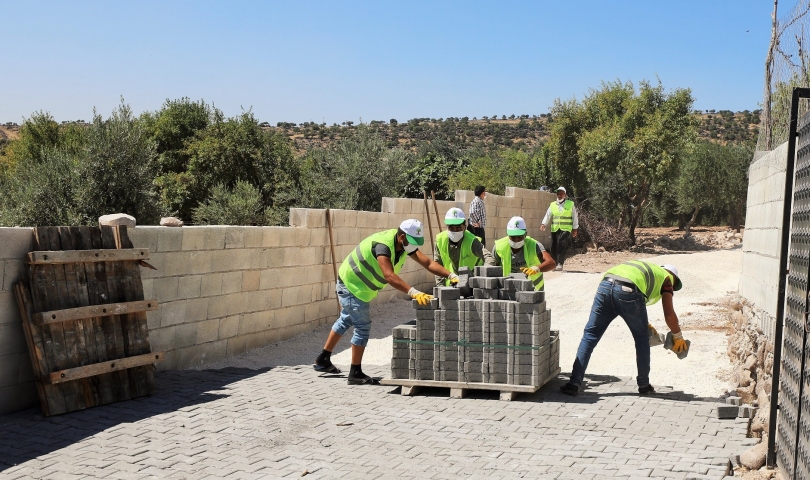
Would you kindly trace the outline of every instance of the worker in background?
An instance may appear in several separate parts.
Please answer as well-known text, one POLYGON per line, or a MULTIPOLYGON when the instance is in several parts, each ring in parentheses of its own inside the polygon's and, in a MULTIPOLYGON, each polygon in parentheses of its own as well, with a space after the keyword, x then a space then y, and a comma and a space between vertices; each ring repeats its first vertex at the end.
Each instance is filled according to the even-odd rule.
POLYGON ((480 238, 482 245, 486 246, 486 238, 485 234, 486 220, 486 212, 484 202, 487 192, 484 186, 478 185, 474 191, 475 197, 470 205, 469 214, 469 220, 472 233, 479 238, 480 238))
POLYGON ((568 248, 572 241, 572 236, 577 237, 578 225, 577 211, 573 201, 567 198, 566 189, 561 186, 556 190, 557 200, 551 203, 543 219, 540 231, 544 231, 550 222, 552 239, 551 254, 557 263, 556 270, 561 271, 563 270, 568 248))
POLYGON ((555 262, 539 241, 527 236, 525 220, 521 217, 517 216, 511 218, 507 224, 507 237, 501 238, 495 242, 495 264, 503 267, 503 276, 509 276, 513 273, 524 273, 533 283, 537 291, 543 290, 544 284, 543 273, 555 269, 555 262))
MULTIPOLYGON (((483 245, 479 238, 466 228, 466 218, 463 210, 454 207, 447 211, 444 219, 447 229, 436 236, 435 249, 436 262, 443 266, 456 275, 460 267, 468 267, 472 270, 475 266, 484 265, 495 265, 494 257, 483 245)), ((450 279, 440 276, 436 276, 436 285, 450 285, 450 279)))
POLYGON ((420 252, 418 247, 424 244, 423 226, 418 220, 409 219, 402 222, 398 229, 392 229, 373 234, 362 241, 346 258, 341 265, 336 288, 341 307, 341 312, 328 337, 321 353, 315 360, 314 370, 325 373, 340 373, 339 369, 331 363, 331 354, 338 342, 350 327, 354 327, 351 343, 351 366, 348 376, 348 385, 379 384, 377 380, 365 375, 361 368, 362 357, 369 338, 371 323, 369 302, 388 284, 407 294, 421 305, 427 305, 433 297, 407 284, 398 274, 409 256, 431 273, 450 279, 451 283, 458 283, 458 277, 420 252))
POLYGON ((674 291, 680 290, 682 286, 677 269, 671 265, 660 266, 647 261, 633 260, 616 266, 608 270, 603 277, 595 296, 589 320, 586 326, 579 346, 569 382, 560 387, 563 393, 574 396, 578 394, 591 354, 609 325, 617 316, 621 316, 629 328, 635 341, 636 358, 638 374, 637 381, 639 394, 648 394, 656 392, 649 381, 650 361, 650 349, 649 340, 650 334, 658 334, 649 322, 646 307, 662 300, 665 320, 673 335, 674 344, 671 350, 677 354, 687 349, 673 305, 674 291))

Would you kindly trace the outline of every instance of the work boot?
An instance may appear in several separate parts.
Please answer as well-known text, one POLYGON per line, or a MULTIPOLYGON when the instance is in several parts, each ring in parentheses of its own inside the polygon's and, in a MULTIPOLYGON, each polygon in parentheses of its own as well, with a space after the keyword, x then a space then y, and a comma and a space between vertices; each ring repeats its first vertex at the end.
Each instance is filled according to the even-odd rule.
POLYGON ((563 265, 558 263, 555 268, 555 272, 556 271, 558 272, 563 271, 563 265))
POLYGON ((562 392, 563 393, 567 395, 574 396, 578 395, 578 391, 579 387, 576 385, 570 383, 566 383, 566 384, 561 386, 560 388, 562 392))
POLYGON ((652 385, 646 385, 648 386, 638 388, 639 394, 644 395, 652 394, 656 393, 652 385))

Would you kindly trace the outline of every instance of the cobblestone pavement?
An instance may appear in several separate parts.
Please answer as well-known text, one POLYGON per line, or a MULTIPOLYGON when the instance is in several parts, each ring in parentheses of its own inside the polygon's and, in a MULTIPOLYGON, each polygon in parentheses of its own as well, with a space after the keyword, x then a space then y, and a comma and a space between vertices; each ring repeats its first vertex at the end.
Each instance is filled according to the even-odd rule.
MULTIPOLYGON (((261 370, 235 369, 163 372, 157 375, 158 393, 153 396, 51 418, 42 418, 35 409, 0 417, 0 477, 5 479, 28 478, 299 478, 557 478, 723 478, 730 454, 744 451, 745 420, 716 420, 715 401, 705 401, 670 389, 651 397, 639 397, 632 380, 606 376, 588 377, 589 389, 575 399, 561 395, 558 388, 563 379, 555 380, 534 394, 523 394, 513 402, 499 401, 497 392, 475 391, 464 399, 449 399, 448 390, 434 388, 414 397, 403 397, 392 387, 349 387, 343 378, 319 378, 309 366, 288 366, 261 370)), ((380 367, 367 373, 384 375, 380 367)))

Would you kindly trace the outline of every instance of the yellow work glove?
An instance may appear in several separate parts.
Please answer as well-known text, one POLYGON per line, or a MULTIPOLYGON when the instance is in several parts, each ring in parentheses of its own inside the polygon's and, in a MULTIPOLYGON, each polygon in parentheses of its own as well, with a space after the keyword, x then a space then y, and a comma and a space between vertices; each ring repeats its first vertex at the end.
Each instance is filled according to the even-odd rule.
POLYGON ((434 298, 433 296, 420 291, 412 287, 408 292, 409 296, 418 302, 418 304, 424 306, 429 304, 431 299, 434 298))
POLYGON ((658 333, 656 329, 649 323, 648 324, 648 328, 650 335, 658 335, 658 333))
POLYGON ((458 275, 454 273, 450 273, 450 274, 447 278, 449 279, 450 283, 454 285, 458 283, 459 281, 459 277, 458 275))
POLYGON ((531 267, 521 267, 521 269, 520 269, 525 275, 530 276, 536 275, 540 273, 541 272, 540 267, 541 266, 533 266, 531 267))
POLYGON ((673 340, 673 344, 672 351, 677 354, 685 351, 688 347, 685 340, 683 338, 682 331, 677 333, 673 333, 672 336, 673 340))

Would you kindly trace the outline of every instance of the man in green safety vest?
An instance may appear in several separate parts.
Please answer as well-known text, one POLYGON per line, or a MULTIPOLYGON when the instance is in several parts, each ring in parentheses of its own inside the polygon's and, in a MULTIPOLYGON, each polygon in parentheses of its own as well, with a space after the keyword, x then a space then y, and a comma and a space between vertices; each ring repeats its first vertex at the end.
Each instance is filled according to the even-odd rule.
MULTIPOLYGON (((494 257, 482 244, 481 239, 468 230, 466 224, 466 217, 462 209, 454 207, 446 212, 444 221, 447 226, 447 230, 440 233, 436 236, 435 254, 436 261, 450 272, 457 274, 460 267, 468 267, 472 270, 475 266, 484 265, 495 265, 494 257)), ((440 276, 436 276, 437 285, 450 285, 450 279, 440 276)))
POLYGON ((544 284, 543 273, 555 269, 555 262, 539 241, 527 236, 525 220, 521 217, 517 216, 511 218, 507 224, 507 237, 501 238, 495 242, 495 264, 503 267, 503 276, 511 276, 509 274, 523 272, 533 283, 537 291, 543 290, 544 284))
POLYGON ((656 392, 649 381, 650 361, 650 350, 649 339, 651 333, 658 334, 648 321, 646 306, 652 305, 662 300, 665 320, 672 333, 674 344, 671 349, 676 354, 685 351, 688 347, 680 329, 678 319, 673 306, 674 291, 680 290, 682 286, 677 269, 671 265, 658 265, 648 261, 634 260, 616 266, 608 270, 603 277, 595 296, 589 320, 585 327, 569 382, 561 387, 562 392, 571 395, 578 395, 591 354, 609 325, 617 316, 621 316, 629 328, 634 338, 638 373, 637 380, 639 394, 648 394, 656 392))
POLYGON ((557 264, 556 270, 560 271, 563 270, 568 248, 571 244, 572 238, 577 236, 578 228, 578 220, 577 211, 573 201, 567 198, 567 193, 565 188, 561 186, 556 190, 557 200, 551 203, 542 221, 541 230, 544 231, 549 223, 551 224, 552 243, 551 248, 551 254, 557 264))
POLYGON ((369 302, 388 284, 410 296, 421 305, 427 305, 433 297, 407 284, 398 274, 409 256, 431 273, 450 279, 451 283, 458 283, 458 276, 427 257, 418 250, 424 243, 423 226, 419 220, 409 219, 402 222, 398 228, 379 232, 364 239, 346 258, 341 265, 336 289, 342 310, 327 339, 322 352, 316 359, 314 366, 316 371, 327 373, 340 373, 339 369, 331 363, 331 354, 338 342, 350 327, 354 327, 351 343, 351 366, 348 376, 348 385, 380 384, 377 380, 364 374, 361 368, 362 357, 369 338, 371 323, 369 302))

